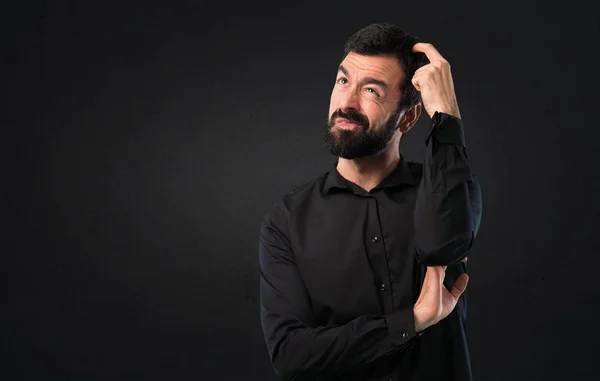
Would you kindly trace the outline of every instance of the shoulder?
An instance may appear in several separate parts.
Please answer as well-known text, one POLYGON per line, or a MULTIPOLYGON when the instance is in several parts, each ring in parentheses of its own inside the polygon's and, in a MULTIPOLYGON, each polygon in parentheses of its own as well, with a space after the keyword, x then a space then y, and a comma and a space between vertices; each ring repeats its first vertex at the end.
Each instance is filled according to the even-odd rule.
POLYGON ((317 177, 301 184, 294 186, 288 193, 284 194, 280 202, 285 206, 288 211, 292 212, 298 208, 309 199, 317 195, 322 194, 324 184, 327 177, 331 171, 328 171, 321 174, 317 177))
POLYGON ((263 218, 263 225, 267 222, 281 224, 285 224, 288 219, 290 214, 295 212, 308 202, 311 199, 316 196, 320 196, 322 192, 324 183, 330 171, 327 171, 310 180, 291 187, 286 193, 284 193, 278 201, 272 205, 263 218))

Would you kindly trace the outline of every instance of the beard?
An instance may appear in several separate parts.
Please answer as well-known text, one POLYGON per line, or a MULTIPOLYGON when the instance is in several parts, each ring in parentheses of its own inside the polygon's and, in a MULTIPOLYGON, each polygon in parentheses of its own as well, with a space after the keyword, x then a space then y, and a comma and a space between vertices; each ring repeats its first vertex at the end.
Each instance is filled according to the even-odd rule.
POLYGON ((330 152, 335 156, 347 159, 355 159, 374 155, 384 149, 393 136, 397 128, 397 121, 400 114, 400 109, 390 117, 378 131, 375 131, 371 128, 367 117, 351 109, 346 112, 338 109, 332 115, 324 127, 323 130, 325 142, 330 152), (334 129, 336 118, 343 118, 359 125, 355 128, 346 130, 340 128, 334 129))

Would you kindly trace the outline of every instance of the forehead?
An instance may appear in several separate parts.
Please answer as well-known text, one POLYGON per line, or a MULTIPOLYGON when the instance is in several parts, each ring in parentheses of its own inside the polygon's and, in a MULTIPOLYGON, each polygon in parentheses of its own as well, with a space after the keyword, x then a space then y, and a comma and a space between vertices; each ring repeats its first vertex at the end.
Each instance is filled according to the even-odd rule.
POLYGON ((392 56, 372 56, 362 55, 352 52, 350 52, 340 64, 351 76, 372 76, 386 80, 390 82, 400 81, 403 77, 403 71, 397 58, 392 56))

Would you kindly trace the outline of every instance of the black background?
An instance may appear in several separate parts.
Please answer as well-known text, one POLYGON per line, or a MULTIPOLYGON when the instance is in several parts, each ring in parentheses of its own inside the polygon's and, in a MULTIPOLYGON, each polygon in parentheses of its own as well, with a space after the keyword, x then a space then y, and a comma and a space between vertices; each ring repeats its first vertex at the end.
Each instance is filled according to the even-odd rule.
MULTIPOLYGON (((334 161, 325 148, 319 131, 327 116, 329 96, 346 37, 371 22, 391 21, 433 45, 450 61, 472 165, 483 183, 484 213, 479 238, 469 259, 469 336, 475 380, 597 380, 599 326, 594 312, 599 300, 600 253, 597 153, 600 17, 597 2, 574 1, 551 4, 510 0, 502 2, 360 1, 267 4, 219 2, 74 2, 20 3, 3 11, 4 102, 2 147, 7 222, 4 257, 3 370, 10 379, 113 380, 275 380, 260 330, 258 310, 258 231, 261 217, 286 191, 323 173, 334 161)), ((425 114, 401 144, 404 156, 421 162, 429 120, 425 114)))

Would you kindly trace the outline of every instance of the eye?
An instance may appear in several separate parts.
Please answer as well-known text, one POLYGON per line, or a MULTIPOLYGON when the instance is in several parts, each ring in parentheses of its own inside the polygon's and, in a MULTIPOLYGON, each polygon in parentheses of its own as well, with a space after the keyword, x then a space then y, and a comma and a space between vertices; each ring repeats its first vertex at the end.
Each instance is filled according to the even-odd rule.
POLYGON ((338 81, 335 81, 339 84, 345 84, 347 81, 347 79, 343 77, 340 78, 336 80, 338 81))
POLYGON ((380 96, 379 94, 375 89, 371 88, 366 88, 367 91, 373 94, 378 97, 380 96))

